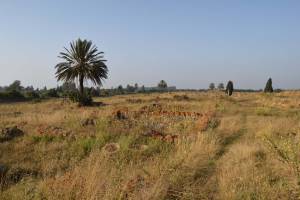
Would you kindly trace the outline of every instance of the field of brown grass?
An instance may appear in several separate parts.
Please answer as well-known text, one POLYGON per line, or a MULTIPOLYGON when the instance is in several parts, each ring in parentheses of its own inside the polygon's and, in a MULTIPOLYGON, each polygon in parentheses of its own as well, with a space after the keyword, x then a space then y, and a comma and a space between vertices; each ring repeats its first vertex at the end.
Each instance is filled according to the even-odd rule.
POLYGON ((269 95, 261 93, 236 93, 230 98, 219 92, 183 92, 156 94, 138 94, 95 99, 105 104, 95 107, 78 107, 74 104, 60 99, 47 100, 35 103, 22 103, 0 104, 0 176, 0 199, 47 199, 51 200, 66 199, 155 199, 295 199, 299 199, 300 170, 300 93, 289 91, 269 95))

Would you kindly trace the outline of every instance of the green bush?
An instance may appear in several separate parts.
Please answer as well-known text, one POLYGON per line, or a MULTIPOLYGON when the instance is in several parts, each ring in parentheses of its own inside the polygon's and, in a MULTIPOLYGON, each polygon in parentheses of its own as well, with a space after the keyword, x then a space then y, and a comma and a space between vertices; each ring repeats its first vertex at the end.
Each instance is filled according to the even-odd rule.
POLYGON ((30 99, 39 99, 40 97, 39 93, 35 91, 30 91, 26 93, 26 97, 30 99))
POLYGON ((57 90, 58 89, 53 88, 51 89, 50 89, 46 92, 45 96, 48 97, 55 97, 53 98, 59 97, 57 90))
POLYGON ((91 95, 86 92, 82 95, 78 92, 76 91, 77 92, 73 91, 75 92, 70 92, 69 95, 69 99, 73 102, 79 103, 80 106, 85 106, 92 105, 93 102, 92 97, 91 95))
POLYGON ((0 102, 1 100, 4 101, 20 101, 25 100, 25 98, 23 94, 18 91, 14 90, 12 90, 12 91, 0 93, 0 102))

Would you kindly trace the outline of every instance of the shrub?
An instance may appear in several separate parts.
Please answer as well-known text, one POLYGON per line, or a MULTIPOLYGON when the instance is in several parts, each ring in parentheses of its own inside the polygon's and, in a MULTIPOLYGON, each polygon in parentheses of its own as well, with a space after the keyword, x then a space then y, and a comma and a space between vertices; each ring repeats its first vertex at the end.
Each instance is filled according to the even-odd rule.
POLYGON ((36 99, 40 98, 40 96, 38 92, 34 91, 30 91, 26 93, 26 97, 30 99, 36 99))
POLYGON ((45 96, 48 97, 56 97, 54 98, 59 97, 57 90, 58 89, 53 88, 51 89, 50 89, 46 92, 45 96))
POLYGON ((85 106, 92 105, 93 102, 92 97, 91 95, 86 92, 85 91, 84 95, 79 95, 81 94, 77 91, 75 92, 70 92, 69 95, 69 99, 73 102, 79 103, 80 106, 85 106))
POLYGON ((25 98, 23 94, 18 91, 14 90, 11 91, 2 93, 0 93, 0 102, 1 100, 4 101, 20 101, 25 100, 25 98))

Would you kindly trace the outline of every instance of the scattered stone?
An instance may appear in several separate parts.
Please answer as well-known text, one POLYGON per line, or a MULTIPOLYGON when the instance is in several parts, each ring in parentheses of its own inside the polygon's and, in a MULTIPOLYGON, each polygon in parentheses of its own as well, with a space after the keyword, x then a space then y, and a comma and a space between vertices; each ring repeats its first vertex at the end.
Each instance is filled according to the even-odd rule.
POLYGON ((120 145, 116 143, 108 143, 110 144, 106 144, 103 148, 104 151, 111 154, 114 153, 115 153, 120 149, 120 145))
POLYGON ((61 136, 65 137, 70 135, 71 133, 71 131, 64 130, 63 128, 55 126, 46 126, 42 125, 37 128, 37 133, 40 135, 45 136, 43 135, 52 136, 61 136))
POLYGON ((91 118, 86 119, 81 121, 81 126, 85 127, 88 126, 95 126, 96 124, 95 120, 91 118))
POLYGON ((220 120, 215 117, 215 113, 210 112, 205 114, 200 118, 196 121, 196 128, 201 131, 205 131, 210 128, 213 129, 217 127, 218 127, 218 126, 220 122, 220 120))
POLYGON ((140 112, 148 112, 146 113, 151 112, 158 112, 162 110, 163 109, 161 104, 155 103, 149 105, 147 106, 143 106, 140 110, 140 112))
POLYGON ((175 95, 172 97, 176 100, 181 101, 186 100, 190 100, 190 98, 186 95, 175 95))
POLYGON ((132 146, 131 145, 131 149, 141 151, 147 150, 149 147, 148 145, 143 144, 139 145, 137 144, 132 146))
POLYGON ((22 112, 15 112, 13 113, 15 117, 16 116, 23 114, 22 112))
POLYGON ((120 110, 117 110, 114 115, 116 119, 121 120, 126 119, 126 117, 124 113, 120 110))
POLYGON ((25 177, 27 176, 31 176, 33 172, 31 170, 25 169, 18 167, 14 168, 9 169, 6 175, 6 181, 9 183, 14 184, 20 181, 25 177))
POLYGON ((22 127, 28 124, 28 122, 26 121, 21 121, 21 122, 17 124, 19 125, 17 126, 22 127))
POLYGON ((149 137, 153 137, 161 139, 165 136, 160 132, 155 130, 152 130, 144 133, 143 134, 143 135, 149 137))
POLYGON ((10 127, 2 129, 0 135, 0 142, 8 141, 14 139, 16 137, 23 136, 24 134, 25 133, 21 130, 16 127, 18 126, 13 126, 15 127, 10 127))
POLYGON ((141 103, 144 101, 141 99, 127 99, 125 100, 129 103, 141 103))
POLYGON ((164 141, 174 143, 175 141, 178 137, 178 135, 167 135, 164 137, 164 141))
POLYGON ((15 167, 9 168, 5 166, 1 166, 0 164, 0 183, 3 185, 15 184, 22 180, 24 177, 31 176, 36 176, 39 174, 37 173, 39 172, 28 169, 26 169, 19 167, 15 167))
POLYGON ((137 175, 137 176, 133 178, 126 182, 123 188, 123 191, 127 197, 128 193, 132 193, 135 190, 139 190, 145 186, 145 181, 144 177, 140 176, 142 175, 137 175))
POLYGON ((157 103, 153 103, 152 106, 152 107, 160 109, 162 109, 162 105, 157 103))
POLYGON ((293 132, 289 132, 288 131, 287 136, 291 137, 295 137, 297 134, 298 133, 291 131, 293 132))
POLYGON ((13 117, 17 117, 23 114, 22 112, 16 112, 18 111, 14 112, 2 113, 0 113, 0 116, 13 117))
POLYGON ((150 147, 147 145, 141 145, 138 147, 140 148, 138 149, 143 151, 148 149, 150 147))
POLYGON ((159 139, 163 141, 174 143, 175 141, 178 137, 178 135, 174 135, 168 134, 166 135, 162 133, 155 130, 150 130, 152 131, 146 132, 142 135, 149 137, 151 137, 159 139))

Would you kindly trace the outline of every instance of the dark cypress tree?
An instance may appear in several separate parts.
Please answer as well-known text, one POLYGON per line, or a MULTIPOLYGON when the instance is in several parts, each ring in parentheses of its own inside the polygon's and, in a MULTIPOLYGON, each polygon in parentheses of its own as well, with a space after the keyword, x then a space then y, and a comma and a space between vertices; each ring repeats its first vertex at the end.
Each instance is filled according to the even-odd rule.
POLYGON ((228 81, 226 88, 225 93, 230 96, 233 94, 234 87, 233 86, 233 82, 232 81, 228 81))
POLYGON ((272 83, 272 79, 270 78, 269 78, 266 84, 264 91, 266 93, 272 93, 273 91, 272 83))

